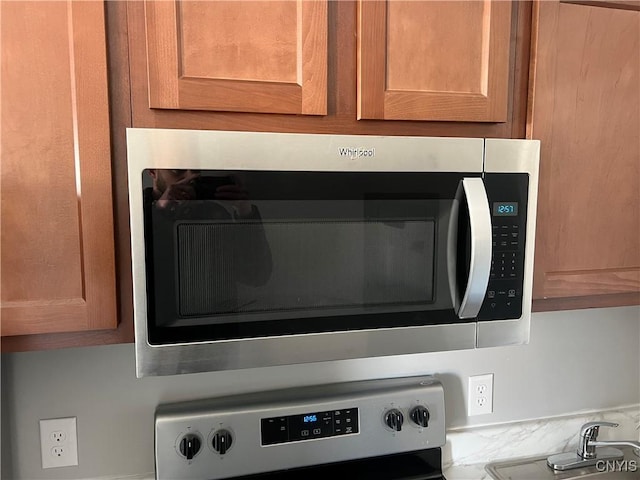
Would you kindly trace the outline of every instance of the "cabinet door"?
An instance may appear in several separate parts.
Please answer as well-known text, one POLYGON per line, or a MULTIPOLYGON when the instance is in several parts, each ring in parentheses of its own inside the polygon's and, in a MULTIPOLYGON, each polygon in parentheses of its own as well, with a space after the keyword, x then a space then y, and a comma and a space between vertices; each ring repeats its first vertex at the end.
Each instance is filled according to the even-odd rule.
POLYGON ((509 68, 512 39, 512 4, 508 1, 378 1, 360 0, 358 24, 358 117, 362 119, 417 120, 436 120, 480 122, 505 122, 507 118, 509 68))
POLYGON ((640 143, 638 137, 640 130, 640 11, 544 1, 539 3, 531 125, 527 136, 541 140, 541 161, 534 289, 534 298, 590 297, 582 306, 598 306, 600 301, 597 296, 607 294, 627 294, 624 304, 638 302, 640 289, 640 143))
POLYGON ((1 2, 2 84, 1 259, 1 296, 2 336, 115 328, 117 323, 114 266, 113 208, 111 190, 109 122, 107 87, 104 4, 96 1, 45 2, 1 2))
POLYGON ((146 0, 145 15, 150 108, 164 109, 203 110, 324 115, 327 109, 327 0, 269 1, 162 1, 146 0))

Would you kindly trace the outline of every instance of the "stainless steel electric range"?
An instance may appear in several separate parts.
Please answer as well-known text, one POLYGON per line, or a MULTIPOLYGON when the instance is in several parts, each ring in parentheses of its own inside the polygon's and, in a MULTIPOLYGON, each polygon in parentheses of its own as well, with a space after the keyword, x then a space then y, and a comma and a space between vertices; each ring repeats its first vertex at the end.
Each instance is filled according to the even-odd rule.
POLYGON ((155 420, 155 458, 157 479, 273 479, 340 478, 378 480, 444 480, 441 467, 441 448, 445 443, 444 389, 438 379, 427 376, 351 382, 274 391, 158 406, 155 420))

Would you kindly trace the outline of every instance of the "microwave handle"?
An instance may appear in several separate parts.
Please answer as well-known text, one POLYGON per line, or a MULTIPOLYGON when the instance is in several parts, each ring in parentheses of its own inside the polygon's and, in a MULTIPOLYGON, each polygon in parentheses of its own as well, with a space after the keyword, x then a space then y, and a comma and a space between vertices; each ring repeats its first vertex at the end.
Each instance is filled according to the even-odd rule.
MULTIPOLYGON (((479 178, 464 178, 461 183, 459 193, 466 200, 470 224, 470 265, 467 285, 461 299, 457 299, 457 289, 452 284, 452 294, 454 294, 454 303, 459 318, 464 319, 477 317, 485 297, 490 274, 492 253, 492 231, 491 218, 488 199, 483 180, 479 178)), ((457 237, 457 220, 458 210, 457 205, 452 211, 450 234, 449 262, 450 270, 450 279, 455 278, 455 255, 452 250, 452 236, 457 237)), ((460 202, 457 198, 455 203, 460 202)))

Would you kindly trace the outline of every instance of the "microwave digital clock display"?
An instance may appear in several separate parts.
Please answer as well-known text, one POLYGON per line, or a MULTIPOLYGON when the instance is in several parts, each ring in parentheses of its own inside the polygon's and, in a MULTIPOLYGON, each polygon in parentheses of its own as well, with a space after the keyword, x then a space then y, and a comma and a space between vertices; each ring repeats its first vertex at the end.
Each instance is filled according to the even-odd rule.
POLYGON ((518 202, 493 202, 493 216, 518 216, 518 202))

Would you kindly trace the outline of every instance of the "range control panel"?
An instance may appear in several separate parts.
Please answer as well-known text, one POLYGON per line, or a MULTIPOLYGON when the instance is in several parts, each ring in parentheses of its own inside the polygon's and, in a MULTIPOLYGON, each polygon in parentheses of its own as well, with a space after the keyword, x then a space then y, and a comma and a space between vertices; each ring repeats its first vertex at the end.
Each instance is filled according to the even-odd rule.
POLYGON ((268 445, 306 440, 358 433, 358 409, 354 407, 330 411, 309 413, 287 416, 267 418, 261 420, 261 435, 262 445, 268 445))
POLYGON ((386 455, 440 447, 445 443, 444 395, 441 382, 435 378, 423 376, 342 383, 266 392, 160 406, 156 411, 155 428, 156 479, 221 479, 386 455))
POLYGON ((489 284, 483 305, 478 316, 478 320, 493 319, 518 319, 522 314, 522 301, 524 277, 524 266, 527 212, 528 174, 486 174, 485 182, 491 214, 492 228, 492 257, 489 284))

